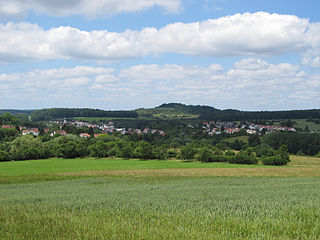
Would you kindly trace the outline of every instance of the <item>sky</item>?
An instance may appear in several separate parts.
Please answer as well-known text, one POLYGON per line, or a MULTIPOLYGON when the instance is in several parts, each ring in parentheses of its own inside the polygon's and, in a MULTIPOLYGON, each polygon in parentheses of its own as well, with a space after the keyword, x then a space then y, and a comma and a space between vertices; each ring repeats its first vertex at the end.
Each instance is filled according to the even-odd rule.
POLYGON ((155 107, 163 103, 173 102, 196 105, 207 105, 222 109, 234 109, 254 111, 306 109, 320 109, 320 0, 270 0, 266 1, 246 0, 61 0, 0 0, 0 109, 36 109, 56 107, 84 107, 111 110, 126 110, 155 107))

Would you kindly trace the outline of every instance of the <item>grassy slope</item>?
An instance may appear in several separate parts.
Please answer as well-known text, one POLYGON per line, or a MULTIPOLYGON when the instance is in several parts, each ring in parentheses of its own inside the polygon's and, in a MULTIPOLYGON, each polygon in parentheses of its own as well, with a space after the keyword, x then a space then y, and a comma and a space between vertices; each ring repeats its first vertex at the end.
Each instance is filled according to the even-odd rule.
POLYGON ((313 122, 307 122, 307 120, 305 119, 295 119, 297 120, 292 120, 294 121, 298 124, 294 125, 294 127, 301 128, 304 130, 306 125, 308 125, 309 130, 312 131, 317 132, 315 133, 320 133, 320 124, 316 124, 313 122))
POLYGON ((234 142, 237 141, 235 140, 241 141, 245 143, 248 143, 249 136, 236 136, 238 137, 234 137, 228 138, 222 141, 227 142, 231 142, 229 143, 234 142))

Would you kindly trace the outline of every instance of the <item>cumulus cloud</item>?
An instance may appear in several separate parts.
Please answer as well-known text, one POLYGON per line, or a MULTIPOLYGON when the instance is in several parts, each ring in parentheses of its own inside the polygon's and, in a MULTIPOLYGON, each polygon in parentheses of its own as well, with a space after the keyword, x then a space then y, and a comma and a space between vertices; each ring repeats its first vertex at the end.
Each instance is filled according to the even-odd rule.
POLYGON ((264 60, 255 58, 250 58, 237 61, 230 69, 223 69, 221 65, 215 64, 208 66, 167 64, 163 65, 154 64, 133 66, 129 68, 118 70, 110 68, 80 66, 72 68, 66 68, 42 70, 35 70, 25 73, 0 75, 0 84, 1 88, 0 104, 1 108, 14 107, 36 108, 58 106, 78 107, 121 108, 127 109, 145 106, 155 106, 164 102, 182 102, 190 104, 203 104, 210 105, 220 108, 234 108, 250 110, 263 110, 297 108, 316 108, 320 98, 320 75, 308 75, 296 65, 286 63, 272 64, 264 60))
POLYGON ((50 59, 78 59, 102 61, 110 61, 142 57, 149 55, 158 55, 164 53, 176 53, 181 54, 219 57, 232 56, 274 56, 292 52, 305 54, 305 57, 320 51, 320 23, 311 23, 307 20, 291 15, 270 14, 265 12, 239 14, 201 22, 187 23, 173 23, 159 29, 153 28, 145 28, 140 31, 127 30, 123 32, 93 31, 83 31, 73 27, 63 26, 46 30, 37 25, 25 23, 13 24, 15 23, 0 24, 0 61, 4 62, 27 61, 42 61, 50 59))
POLYGON ((28 11, 32 10, 38 13, 43 13, 55 16, 84 15, 91 18, 99 16, 109 16, 118 14, 124 12, 133 12, 140 11, 157 6, 164 8, 168 12, 177 12, 179 9, 181 0, 105 0, 53 0, 2 0, 0 7, 0 17, 4 18, 15 17, 20 17, 28 14, 28 11))

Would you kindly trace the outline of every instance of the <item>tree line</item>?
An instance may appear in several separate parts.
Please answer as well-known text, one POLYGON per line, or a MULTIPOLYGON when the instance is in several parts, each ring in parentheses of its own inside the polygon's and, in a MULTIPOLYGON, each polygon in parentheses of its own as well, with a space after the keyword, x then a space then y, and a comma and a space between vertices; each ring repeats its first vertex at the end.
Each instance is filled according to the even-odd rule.
POLYGON ((31 117, 32 121, 47 121, 57 119, 69 118, 74 117, 112 117, 133 118, 138 118, 138 113, 134 111, 106 111, 97 109, 81 108, 53 108, 49 109, 45 109, 33 111, 31 114, 31 117))

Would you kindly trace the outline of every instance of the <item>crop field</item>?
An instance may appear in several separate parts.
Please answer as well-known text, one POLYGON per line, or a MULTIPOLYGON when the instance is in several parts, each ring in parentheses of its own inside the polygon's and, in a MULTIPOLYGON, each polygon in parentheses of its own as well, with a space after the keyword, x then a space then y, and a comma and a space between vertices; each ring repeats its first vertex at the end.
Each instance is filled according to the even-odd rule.
POLYGON ((222 163, 189 163, 177 161, 149 161, 110 159, 55 159, 19 162, 10 162, 0 163, 0 175, 2 181, 0 185, 0 239, 320 239, 320 158, 291 156, 292 162, 286 167, 241 166, 222 163), (6 177, 13 181, 6 181, 6 177))

